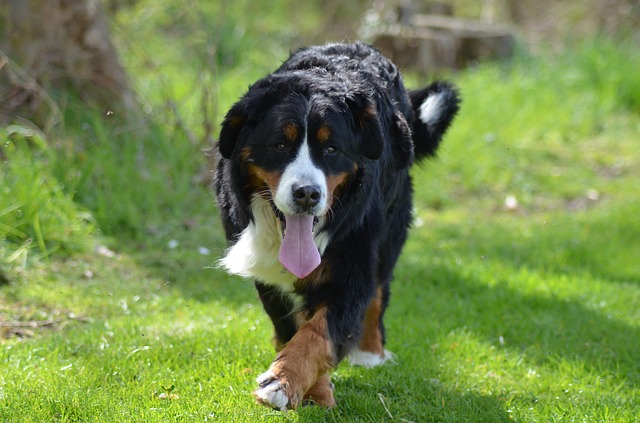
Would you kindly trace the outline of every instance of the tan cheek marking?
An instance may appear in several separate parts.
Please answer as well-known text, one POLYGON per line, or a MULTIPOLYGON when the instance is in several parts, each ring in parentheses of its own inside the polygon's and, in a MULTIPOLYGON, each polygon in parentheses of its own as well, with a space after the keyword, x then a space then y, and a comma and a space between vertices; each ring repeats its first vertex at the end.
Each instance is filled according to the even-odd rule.
POLYGON ((346 182, 357 172, 358 166, 354 163, 354 168, 352 173, 348 172, 344 172, 336 175, 332 175, 327 177, 327 185, 329 196, 329 207, 331 207, 335 198, 339 196, 341 189, 346 182))
POLYGON ((286 138, 290 141, 295 141, 298 137, 298 131, 297 127, 293 124, 287 124, 283 129, 286 138))
POLYGON ((249 176, 249 184, 253 191, 259 193, 264 196, 275 196, 276 190, 282 176, 280 172, 269 172, 254 164, 249 164, 247 168, 249 176), (270 192, 270 194, 264 190, 265 186, 270 192))
POLYGON ((343 184, 348 178, 350 174, 348 172, 344 172, 337 175, 332 175, 327 177, 327 185, 329 193, 332 197, 337 187, 343 184))
POLYGON ((331 131, 329 127, 327 126, 323 126, 321 127, 320 127, 316 135, 317 139, 320 143, 324 143, 328 141, 331 135, 331 131))
POLYGON ((379 321, 382 311, 382 289, 378 288, 376 297, 372 300, 367 309, 363 323, 363 331, 361 340, 359 346, 360 350, 382 355, 384 351, 382 340, 382 334, 380 330, 379 321))
POLYGON ((280 352, 270 368, 281 380, 286 387, 290 406, 294 409, 301 403, 303 396, 311 387, 315 385, 318 379, 324 376, 329 369, 335 365, 335 356, 329 335, 326 315, 327 311, 326 307, 322 307, 303 325, 289 342, 280 352))

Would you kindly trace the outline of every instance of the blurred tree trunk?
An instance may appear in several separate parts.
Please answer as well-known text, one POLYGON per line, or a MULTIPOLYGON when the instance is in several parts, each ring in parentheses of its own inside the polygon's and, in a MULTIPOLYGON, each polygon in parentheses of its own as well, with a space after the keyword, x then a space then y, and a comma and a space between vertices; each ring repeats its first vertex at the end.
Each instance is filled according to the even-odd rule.
POLYGON ((49 96, 49 90, 73 90, 89 107, 96 107, 104 113, 127 112, 135 109, 135 97, 130 87, 126 73, 119 62, 115 48, 111 42, 105 12, 99 0, 0 0, 0 93, 0 121, 20 117, 32 120, 38 124, 43 124, 43 117, 50 118, 56 106, 49 96))

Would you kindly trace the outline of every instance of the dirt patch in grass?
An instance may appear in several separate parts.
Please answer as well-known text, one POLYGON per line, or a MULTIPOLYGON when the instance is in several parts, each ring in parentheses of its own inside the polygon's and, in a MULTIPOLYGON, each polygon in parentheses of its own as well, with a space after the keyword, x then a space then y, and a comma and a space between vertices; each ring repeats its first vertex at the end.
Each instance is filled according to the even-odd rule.
POLYGON ((48 309, 44 307, 24 304, 23 303, 5 304, 0 303, 0 339, 21 338, 30 338, 43 331, 61 331, 69 324, 76 321, 87 322, 91 320, 84 314, 75 314, 66 310, 52 309, 48 309))

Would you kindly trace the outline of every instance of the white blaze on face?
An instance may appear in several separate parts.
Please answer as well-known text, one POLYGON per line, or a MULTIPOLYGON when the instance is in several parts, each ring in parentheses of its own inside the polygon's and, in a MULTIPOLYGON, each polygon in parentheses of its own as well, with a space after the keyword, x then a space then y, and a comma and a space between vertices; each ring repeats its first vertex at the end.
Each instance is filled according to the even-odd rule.
POLYGON ((325 175, 323 171, 314 164, 312 160, 308 143, 306 137, 301 146, 295 159, 285 168, 276 191, 274 202, 277 208, 284 214, 296 214, 298 211, 293 196, 293 191, 297 188, 302 186, 311 185, 317 186, 320 190, 320 198, 318 203, 311 211, 313 215, 319 216, 325 213, 327 205, 328 191, 325 175))
POLYGON ((321 259, 317 246, 314 240, 313 227, 315 217, 324 214, 327 206, 327 194, 328 188, 324 172, 315 165, 312 160, 308 143, 305 138, 295 159, 286 167, 281 178, 274 197, 274 204, 284 215, 286 224, 284 235, 279 253, 279 261, 288 271, 300 278, 304 278, 320 265, 321 259), (298 189, 305 186, 316 186, 320 195, 317 203, 309 210, 300 210, 293 193, 298 189))

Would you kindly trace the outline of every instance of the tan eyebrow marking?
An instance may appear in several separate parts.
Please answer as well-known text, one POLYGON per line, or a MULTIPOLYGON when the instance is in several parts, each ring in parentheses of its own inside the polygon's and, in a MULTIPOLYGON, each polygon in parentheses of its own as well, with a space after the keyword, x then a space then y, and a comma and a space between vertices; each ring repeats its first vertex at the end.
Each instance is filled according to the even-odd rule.
POLYGON ((295 124, 290 123, 290 124, 285 125, 283 130, 286 137, 289 141, 294 141, 297 139, 298 135, 298 130, 295 124))
POLYGON ((317 138, 320 143, 323 143, 328 141, 331 135, 331 131, 329 127, 325 125, 320 127, 316 135, 317 138))

